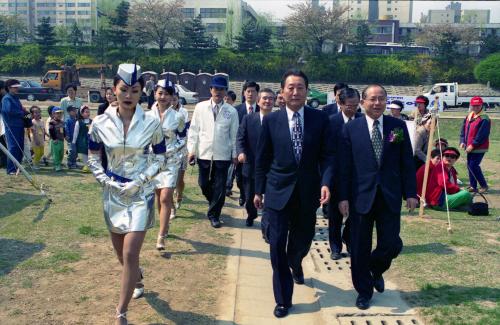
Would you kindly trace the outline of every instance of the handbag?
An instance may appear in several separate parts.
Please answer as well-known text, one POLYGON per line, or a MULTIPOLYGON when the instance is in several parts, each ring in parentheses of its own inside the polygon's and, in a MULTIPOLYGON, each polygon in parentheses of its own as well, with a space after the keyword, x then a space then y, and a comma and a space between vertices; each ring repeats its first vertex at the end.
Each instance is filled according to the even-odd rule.
POLYGON ((469 215, 480 216, 488 216, 489 214, 489 209, 488 202, 486 198, 483 194, 479 193, 474 193, 472 196, 472 202, 469 207, 468 209, 468 213, 469 215), (484 201, 485 202, 474 202, 474 198, 477 194, 478 195, 482 197, 484 201))
POLYGON ((30 128, 34 125, 33 124, 32 120, 29 114, 23 117, 23 120, 24 128, 30 128))

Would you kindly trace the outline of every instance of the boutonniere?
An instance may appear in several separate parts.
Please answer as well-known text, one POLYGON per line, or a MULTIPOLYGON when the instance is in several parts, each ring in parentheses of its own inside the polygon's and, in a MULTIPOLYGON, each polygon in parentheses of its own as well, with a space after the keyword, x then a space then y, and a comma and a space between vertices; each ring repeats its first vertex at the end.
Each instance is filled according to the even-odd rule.
POLYGON ((389 137, 388 139, 390 143, 398 144, 404 141, 404 133, 402 128, 398 127, 396 128, 395 128, 390 132, 389 137))

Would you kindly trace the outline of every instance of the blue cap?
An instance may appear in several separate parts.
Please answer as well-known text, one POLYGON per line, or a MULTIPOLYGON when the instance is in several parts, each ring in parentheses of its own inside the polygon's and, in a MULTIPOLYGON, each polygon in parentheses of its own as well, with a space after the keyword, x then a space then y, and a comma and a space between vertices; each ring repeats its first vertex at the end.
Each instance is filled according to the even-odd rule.
POLYGON ((63 109, 61 107, 55 106, 54 106, 51 111, 51 113, 63 112, 63 109))
POLYGON ((226 89, 228 88, 228 84, 227 79, 221 76, 213 76, 211 82, 210 87, 224 88, 226 89))
POLYGON ((141 67, 135 64, 132 64, 127 63, 123 64, 120 64, 118 68, 117 74, 127 85, 132 86, 138 81, 139 77, 141 74, 141 67))

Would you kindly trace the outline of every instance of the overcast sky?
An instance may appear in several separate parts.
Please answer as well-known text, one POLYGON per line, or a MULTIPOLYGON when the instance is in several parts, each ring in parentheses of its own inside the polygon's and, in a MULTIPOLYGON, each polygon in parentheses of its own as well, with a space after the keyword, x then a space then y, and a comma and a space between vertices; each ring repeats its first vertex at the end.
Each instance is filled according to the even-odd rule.
MULTIPOLYGON (((291 12, 287 5, 303 2, 305 0, 244 0, 249 4, 258 12, 262 12, 269 13, 276 18, 280 19, 285 17, 291 12)), ((462 5, 462 9, 491 9, 490 18, 490 23, 500 23, 500 1, 459 1, 462 5)), ((446 5, 450 3, 450 1, 413 1, 413 22, 419 22, 421 13, 427 14, 428 9, 445 9, 446 5)), ((332 0, 320 0, 320 4, 331 4, 332 0)))

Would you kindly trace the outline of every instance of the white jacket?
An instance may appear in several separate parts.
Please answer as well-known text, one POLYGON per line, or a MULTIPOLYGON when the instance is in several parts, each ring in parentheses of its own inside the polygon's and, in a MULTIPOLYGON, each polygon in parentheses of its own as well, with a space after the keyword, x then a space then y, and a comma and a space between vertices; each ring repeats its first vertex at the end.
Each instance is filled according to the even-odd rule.
POLYGON ((231 160, 231 158, 236 158, 236 138, 239 125, 239 121, 238 114, 235 108, 225 102, 222 106, 215 121, 212 109, 212 103, 210 99, 199 103, 196 106, 191 121, 191 125, 188 134, 188 141, 187 146, 189 154, 195 154, 197 158, 207 160, 231 160))

